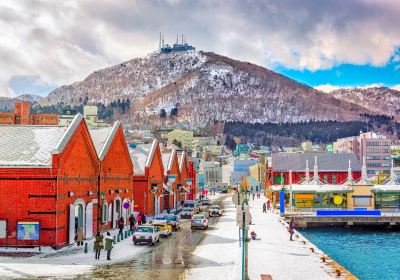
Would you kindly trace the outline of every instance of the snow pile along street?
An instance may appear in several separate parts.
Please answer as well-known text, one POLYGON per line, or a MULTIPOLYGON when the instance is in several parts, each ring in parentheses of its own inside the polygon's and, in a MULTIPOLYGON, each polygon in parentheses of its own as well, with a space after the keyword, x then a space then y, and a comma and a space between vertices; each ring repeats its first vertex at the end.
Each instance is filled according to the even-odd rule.
POLYGON ((223 210, 223 216, 220 217, 218 222, 214 227, 210 227, 206 234, 206 236, 193 253, 194 257, 201 259, 202 265, 191 268, 186 272, 185 279, 192 279, 190 280, 203 279, 236 279, 235 275, 241 272, 238 264, 240 261, 240 249, 238 243, 238 229, 235 222, 236 216, 236 211, 235 206, 232 202, 232 198, 229 196, 223 200, 224 207, 223 210))

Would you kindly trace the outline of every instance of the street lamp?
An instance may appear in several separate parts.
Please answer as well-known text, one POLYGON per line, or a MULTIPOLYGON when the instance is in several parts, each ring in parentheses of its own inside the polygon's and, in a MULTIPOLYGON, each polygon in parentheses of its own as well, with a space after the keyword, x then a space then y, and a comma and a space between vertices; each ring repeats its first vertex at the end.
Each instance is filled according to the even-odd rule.
POLYGON ((246 212, 244 208, 245 203, 247 205, 250 198, 250 192, 247 187, 241 184, 240 185, 240 192, 243 196, 242 209, 242 216, 243 214, 242 221, 242 280, 248 279, 247 274, 247 269, 244 268, 248 267, 248 247, 247 243, 245 243, 247 238, 246 221, 246 212))

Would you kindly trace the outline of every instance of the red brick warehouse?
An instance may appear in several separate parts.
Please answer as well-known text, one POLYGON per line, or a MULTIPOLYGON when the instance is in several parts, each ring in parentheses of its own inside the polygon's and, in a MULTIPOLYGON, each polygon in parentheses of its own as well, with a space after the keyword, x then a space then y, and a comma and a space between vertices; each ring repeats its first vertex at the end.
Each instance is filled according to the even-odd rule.
MULTIPOLYGON (((0 195, 0 220, 6 220, 7 224, 6 232, 8 239, 0 237, 0 245, 11 244, 16 244, 17 222, 40 222, 40 240, 18 240, 19 245, 43 244, 58 248, 74 241, 75 232, 77 228, 82 228, 86 237, 90 238, 97 229, 97 198, 98 178, 100 163, 86 125, 81 115, 77 115, 69 127, 22 125, 14 126, 6 125, 0 126, 0 195)), ((26 232, 20 239, 30 239, 26 232)), ((37 238, 33 234, 31 239, 37 238)))
POLYGON ((89 131, 97 152, 100 162, 99 191, 98 216, 99 228, 106 230, 112 228, 116 228, 118 219, 123 216, 125 224, 133 211, 134 204, 133 201, 133 187, 132 183, 133 167, 121 124, 120 122, 116 122, 113 127, 101 128, 91 128, 89 131))
POLYGON ((176 149, 172 149, 172 151, 166 151, 162 152, 165 175, 164 181, 166 186, 165 187, 163 198, 163 208, 168 208, 172 209, 176 208, 180 205, 178 185, 177 179, 179 178, 180 174, 178 155, 176 149))
POLYGON ((151 145, 132 146, 130 149, 130 153, 135 172, 133 176, 133 187, 135 207, 135 211, 143 212, 147 215, 154 215, 160 213, 159 204, 159 198, 162 193, 164 181, 164 170, 160 148, 157 140, 155 139, 151 145))

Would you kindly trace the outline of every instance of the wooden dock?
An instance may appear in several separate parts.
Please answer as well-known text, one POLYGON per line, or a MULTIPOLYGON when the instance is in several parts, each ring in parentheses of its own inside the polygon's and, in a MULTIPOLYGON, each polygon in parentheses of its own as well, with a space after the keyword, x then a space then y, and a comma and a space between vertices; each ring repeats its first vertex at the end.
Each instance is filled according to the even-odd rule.
POLYGON ((286 219, 290 218, 294 218, 296 222, 296 226, 302 228, 318 227, 335 226, 378 226, 390 228, 391 227, 400 227, 400 215, 384 216, 330 216, 294 215, 292 216, 287 216, 286 219))

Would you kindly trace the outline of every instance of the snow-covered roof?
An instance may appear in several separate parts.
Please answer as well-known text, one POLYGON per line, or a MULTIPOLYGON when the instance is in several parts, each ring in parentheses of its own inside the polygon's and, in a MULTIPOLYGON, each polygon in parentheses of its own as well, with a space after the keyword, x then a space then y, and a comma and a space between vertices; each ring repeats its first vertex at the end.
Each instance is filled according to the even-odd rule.
POLYGON ((83 118, 81 114, 77 114, 69 126, 39 125, 0 125, 0 166, 7 167, 16 167, 20 168, 27 167, 48 167, 52 165, 52 154, 57 154, 61 153, 69 141, 79 124, 83 118))
MULTIPOLYGON (((339 193, 353 192, 352 188, 348 186, 344 185, 326 184, 292 184, 291 188, 293 193, 322 193, 341 192, 339 193)), ((279 191, 283 188, 280 186, 273 186, 272 189, 274 191, 279 191)), ((287 185, 283 187, 285 192, 289 192, 291 187, 287 185)))
POLYGON ((154 156, 154 153, 155 149, 154 145, 154 141, 158 141, 154 139, 153 144, 147 144, 137 145, 135 148, 129 147, 129 154, 130 154, 133 166, 133 170, 135 174, 144 174, 144 172, 146 168, 146 166, 150 166, 151 161, 149 161, 152 152, 154 156))
POLYGON ((386 185, 376 185, 372 188, 372 192, 377 193, 399 193, 400 191, 400 185, 398 184, 393 184, 395 185, 389 184, 391 185, 384 184, 386 185))
POLYGON ((90 128, 89 131, 98 156, 100 160, 103 160, 108 151, 109 148, 115 136, 118 129, 121 124, 118 120, 117 122, 114 123, 113 127, 95 128, 90 128))
POLYGON ((357 172, 361 171, 361 166, 359 162, 354 153, 272 153, 272 167, 274 171, 279 172, 283 172, 291 170, 296 171, 305 172, 306 168, 306 163, 308 160, 309 166, 315 166, 315 158, 317 158, 318 166, 318 171, 347 171, 349 164, 349 159, 351 163, 351 168, 353 172, 357 172))
POLYGON ((186 152, 184 150, 181 154, 179 162, 179 169, 181 173, 183 169, 184 160, 186 156, 186 152))

